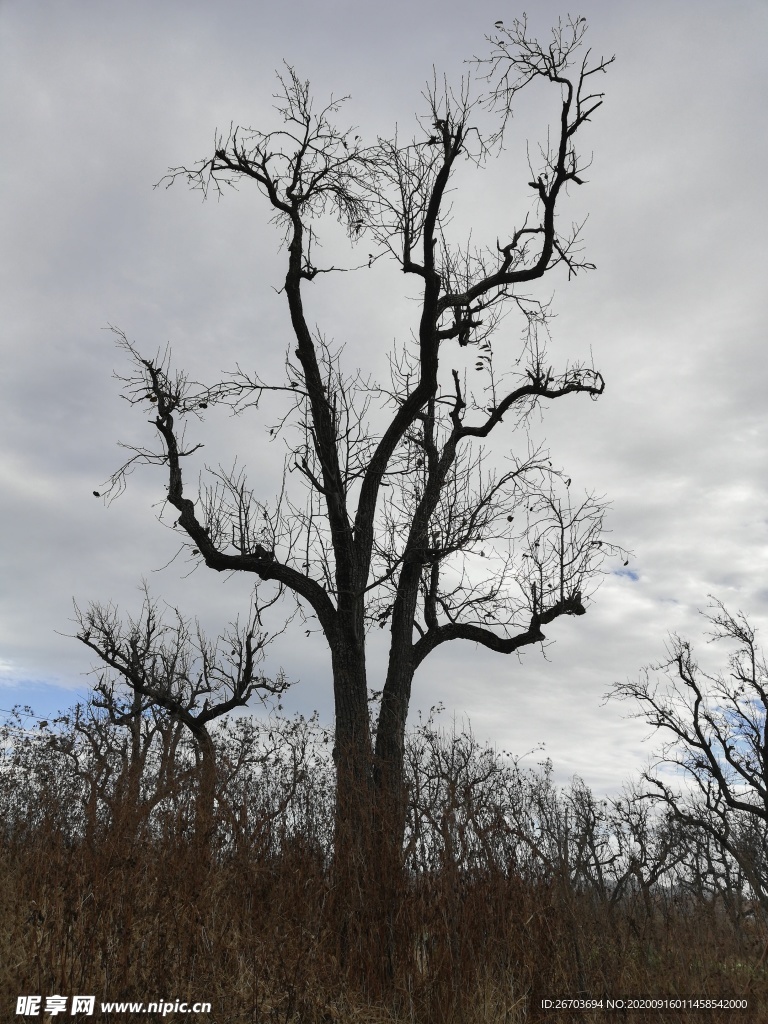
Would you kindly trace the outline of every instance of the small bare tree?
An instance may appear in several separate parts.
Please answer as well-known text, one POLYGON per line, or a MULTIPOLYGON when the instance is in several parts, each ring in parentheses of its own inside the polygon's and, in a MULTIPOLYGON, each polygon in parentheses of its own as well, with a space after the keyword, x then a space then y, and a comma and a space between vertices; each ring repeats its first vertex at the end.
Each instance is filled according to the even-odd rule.
POLYGON ((581 255, 578 225, 563 234, 558 212, 569 188, 584 184, 585 163, 576 151, 576 137, 603 102, 593 83, 613 61, 580 55, 586 24, 581 18, 559 25, 545 44, 531 36, 524 20, 496 27, 487 57, 474 63, 486 92, 476 95, 468 78, 457 92, 433 80, 415 137, 383 139, 366 146, 356 131, 337 128, 338 99, 316 110, 307 84, 289 67, 280 78, 279 127, 272 131, 236 128, 216 139, 212 156, 192 167, 174 168, 165 181, 184 179, 205 195, 246 181, 262 193, 283 236, 287 257, 283 289, 293 335, 283 382, 270 382, 239 368, 219 383, 197 384, 172 369, 168 357, 146 358, 118 331, 135 369, 123 379, 128 401, 152 410, 160 448, 137 448, 111 480, 112 493, 119 492, 129 471, 142 462, 166 467, 167 500, 194 556, 216 572, 244 572, 293 594, 304 614, 316 620, 327 641, 333 676, 337 781, 337 857, 359 874, 366 860, 381 879, 385 860, 400 865, 405 822, 404 733, 415 672, 431 653, 450 641, 466 641, 505 655, 545 641, 544 628, 562 615, 583 615, 607 551, 618 553, 603 537, 603 503, 590 495, 574 498, 569 480, 527 433, 528 418, 541 403, 580 394, 596 399, 605 390, 602 375, 578 360, 557 370, 546 358, 548 307, 526 293, 527 285, 560 268, 570 276, 591 266, 581 255), (326 275, 339 270, 369 271, 382 256, 391 258, 420 291, 414 338, 392 352, 390 385, 376 385, 358 369, 344 369, 341 354, 307 320, 303 295, 326 275), (465 160, 480 167, 502 147, 513 104, 521 90, 537 81, 550 84, 557 98, 556 129, 530 165, 531 210, 519 223, 505 224, 506 209, 499 209, 499 236, 484 248, 452 238, 448 196, 457 169, 465 160), (184 440, 184 424, 215 405, 256 406, 266 392, 285 398, 285 408, 271 434, 283 433, 288 449, 284 486, 276 500, 254 494, 241 470, 215 472, 196 498, 188 497, 183 469, 200 445, 184 440), (324 214, 338 218, 353 245, 366 239, 371 253, 356 267, 317 264, 317 222, 324 214), (390 629, 389 656, 375 724, 370 715, 366 635, 373 628, 390 629), (483 443, 506 430, 516 439, 503 471, 495 468, 483 443), (505 313, 517 312, 523 327, 522 350, 495 343, 505 313), (476 352, 474 388, 462 366, 464 347, 476 352), (376 402, 389 413, 382 423, 371 410, 376 402))
POLYGON ((128 701, 123 693, 118 698, 113 684, 104 677, 85 705, 78 704, 72 710, 57 716, 48 735, 49 747, 65 758, 69 769, 84 787, 85 834, 94 839, 98 838, 100 821, 114 832, 120 832, 124 823, 137 840, 154 809, 172 795, 178 784, 177 760, 185 726, 157 706, 148 707, 140 694, 133 692, 128 701))
POLYGON ((665 661, 645 669, 638 680, 614 686, 613 696, 638 702, 640 709, 635 716, 643 719, 666 736, 655 765, 644 775, 657 799, 663 802, 681 825, 707 834, 740 866, 764 909, 768 909, 768 667, 755 641, 755 631, 741 611, 733 616, 720 601, 714 600, 705 615, 712 628, 707 637, 712 642, 734 642, 737 648, 729 654, 727 674, 707 675, 697 664, 691 642, 673 634, 670 638, 665 661), (687 786, 682 791, 656 769, 671 765, 687 786))
POLYGON ((214 643, 208 640, 197 623, 195 627, 174 608, 174 623, 168 624, 145 588, 140 616, 122 621, 115 606, 92 604, 83 612, 76 605, 77 639, 94 652, 109 671, 100 670, 94 696, 95 705, 105 710, 113 724, 127 727, 131 740, 130 776, 132 792, 136 795, 143 759, 142 720, 152 709, 162 709, 190 732, 198 762, 199 784, 195 815, 195 834, 203 843, 208 840, 213 819, 216 779, 216 751, 208 726, 212 722, 239 707, 245 707, 254 694, 263 700, 280 697, 290 685, 282 671, 272 681, 259 670, 269 636, 259 630, 263 608, 255 603, 248 625, 243 630, 236 624, 214 643), (115 684, 125 684, 128 693, 115 684))

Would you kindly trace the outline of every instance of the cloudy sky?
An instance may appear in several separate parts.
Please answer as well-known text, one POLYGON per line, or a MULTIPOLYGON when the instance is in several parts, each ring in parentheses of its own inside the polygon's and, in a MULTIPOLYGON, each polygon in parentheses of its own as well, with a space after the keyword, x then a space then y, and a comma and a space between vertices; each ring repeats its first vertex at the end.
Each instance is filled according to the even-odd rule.
MULTIPOLYGON (((121 397, 113 371, 127 368, 106 327, 117 324, 149 356, 169 342, 177 364, 208 380, 237 363, 277 369, 288 341, 278 239, 261 198, 249 188, 204 204, 184 187, 152 190, 168 167, 209 155, 216 126, 273 126, 274 71, 285 58, 322 98, 350 94, 343 118, 368 139, 410 129, 432 66, 457 81, 498 18, 510 22, 524 10, 504 2, 329 2, 105 2, 5 0, 0 5, 0 130, 3 136, 0 457, 0 707, 29 702, 42 716, 87 694, 89 653, 70 637, 72 601, 113 600, 127 611, 139 608, 138 582, 216 631, 247 605, 248 581, 224 580, 177 557, 174 536, 155 519, 162 479, 150 470, 135 473, 125 496, 107 507, 91 495, 122 460, 116 441, 149 442, 152 429, 121 397)), ((604 80, 606 102, 582 136, 582 151, 595 153, 587 184, 572 199, 574 220, 589 212, 583 241, 596 270, 571 281, 556 272, 534 294, 554 299, 553 362, 592 356, 608 383, 599 403, 570 399, 550 408, 536 428, 577 485, 610 498, 612 538, 632 551, 632 575, 608 574, 586 618, 561 620, 546 629, 553 645, 515 659, 454 644, 426 662, 415 680, 413 707, 445 703, 446 715, 469 716, 476 734, 518 754, 544 742, 561 781, 577 772, 600 792, 611 791, 643 765, 651 750, 642 724, 625 719, 627 708, 601 702, 607 689, 662 656, 668 630, 701 637, 700 609, 712 593, 760 625, 768 622, 766 259, 768 213, 762 169, 767 165, 768 9, 762 0, 687 3, 586 1, 569 13, 586 15, 593 53, 617 58, 604 80)), ((395 337, 407 339, 414 313, 397 276, 382 265, 375 274, 313 282, 310 315, 355 365, 378 369, 395 337)), ((463 215, 491 244, 526 199, 525 141, 541 139, 557 97, 542 90, 522 95, 506 155, 457 200, 463 215)), ((269 497, 282 456, 265 444, 262 421, 217 413, 193 429, 207 447, 198 467, 239 458, 269 497)), ((299 680, 289 708, 332 714, 328 661, 322 640, 297 632, 275 649, 272 663, 299 680)), ((547 0, 532 5, 530 28, 542 38, 567 8, 547 0)), ((383 667, 373 650, 372 683, 383 667)))

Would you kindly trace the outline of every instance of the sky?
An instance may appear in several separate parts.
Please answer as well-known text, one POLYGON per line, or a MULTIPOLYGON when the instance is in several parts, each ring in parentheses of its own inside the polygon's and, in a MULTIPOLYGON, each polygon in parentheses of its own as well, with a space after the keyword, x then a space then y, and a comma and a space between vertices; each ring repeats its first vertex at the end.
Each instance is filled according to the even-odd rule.
MULTIPOLYGON (((350 95, 340 119, 368 139, 413 130, 431 68, 457 82, 500 18, 508 24, 525 9, 505 2, 253 2, 114 2, 0 1, 0 131, 3 136, 0 360, 0 708, 29 703, 42 717, 87 696, 92 659, 72 635, 72 602, 113 601, 125 612, 138 611, 142 578, 153 593, 216 632, 248 607, 249 582, 196 569, 157 517, 163 479, 150 469, 135 472, 123 497, 107 506, 92 496, 125 457, 116 443, 148 443, 152 428, 121 397, 117 373, 128 368, 107 327, 117 325, 148 356, 170 344, 175 362, 198 379, 213 379, 239 362, 277 372, 290 339, 282 283, 285 255, 260 195, 246 188, 206 203, 183 186, 152 189, 170 167, 210 155, 215 130, 234 124, 274 126, 275 71, 285 59, 321 98, 350 95)), ((651 758, 655 741, 624 705, 603 701, 608 689, 662 658, 670 630, 697 641, 704 665, 723 663, 704 643, 701 610, 712 594, 762 627, 768 620, 768 430, 765 267, 768 212, 761 169, 767 165, 768 9, 762 0, 687 3, 586 1, 577 9, 542 0, 528 12, 531 31, 543 39, 560 16, 585 15, 592 54, 617 57, 604 79, 605 103, 582 133, 582 152, 595 155, 585 185, 569 201, 567 216, 583 219, 585 255, 597 268, 572 280, 554 271, 531 294, 553 301, 552 362, 592 357, 607 383, 598 402, 573 398, 547 407, 533 428, 578 487, 608 498, 610 538, 633 552, 628 573, 611 563, 586 617, 560 619, 545 629, 550 644, 510 658, 461 643, 442 648, 419 669, 413 687, 412 711, 443 702, 445 722, 469 723, 477 736, 519 756, 544 744, 560 782, 578 773, 597 793, 613 793, 651 758)), ((408 339, 416 309, 394 270, 381 264, 366 278, 329 275, 311 284, 310 317, 345 350, 346 364, 381 371, 394 339, 408 339)), ((544 90, 521 94, 505 153, 483 176, 462 178, 456 216, 491 243, 528 198, 525 144, 541 141, 557 97, 544 90)), ((194 471, 238 458, 267 497, 276 489, 283 454, 265 441, 263 417, 230 417, 218 409, 193 428, 206 447, 194 471)), ((286 709, 333 717, 329 660, 323 640, 298 628, 275 643, 269 662, 295 680, 286 709)), ((377 637, 371 647, 371 684, 383 673, 385 651, 377 637)), ((518 328, 509 327, 508 345, 517 346, 518 328)))

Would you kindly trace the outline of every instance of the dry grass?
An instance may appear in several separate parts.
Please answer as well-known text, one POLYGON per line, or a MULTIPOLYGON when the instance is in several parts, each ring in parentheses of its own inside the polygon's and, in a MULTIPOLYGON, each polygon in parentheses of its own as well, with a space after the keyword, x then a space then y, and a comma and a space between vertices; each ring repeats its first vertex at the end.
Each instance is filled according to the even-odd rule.
MULTIPOLYGON (((216 1024, 418 1021, 433 1024, 492 1024, 593 1018, 560 1013, 549 1018, 541 1010, 541 999, 559 995, 748 996, 753 1006, 768 995, 768 974, 760 961, 761 937, 735 933, 710 907, 657 906, 649 917, 629 900, 610 907, 562 890, 556 883, 530 885, 512 877, 429 877, 405 891, 395 926, 395 959, 388 993, 378 990, 376 964, 340 967, 329 885, 320 858, 305 849, 288 849, 281 855, 260 860, 227 858, 202 865, 193 844, 130 841, 106 832, 97 839, 73 842, 43 825, 20 846, 7 839, 3 851, 1 1002, 10 1009, 19 993, 92 993, 103 999, 209 999, 216 1024)), ((743 1019, 761 1020, 755 1009, 743 1019)), ((636 1013, 631 1020, 657 1019, 636 1013)), ((706 1019, 734 1019, 726 1013, 706 1019)))
MULTIPOLYGON (((213 1004, 211 1015, 156 1017, 165 1020, 207 1020, 221 1024, 396 1024, 520 1024, 539 1021, 768 1020, 768 973, 762 922, 740 924, 717 902, 667 887, 650 892, 628 886, 620 898, 594 890, 540 861, 512 867, 499 856, 449 858, 420 832, 422 865, 404 878, 385 934, 372 934, 366 920, 345 931, 336 897, 348 882, 332 877, 326 840, 332 831, 324 781, 316 792, 297 790, 280 820, 260 783, 261 821, 255 803, 235 829, 233 805, 219 792, 216 838, 207 856, 189 831, 192 804, 186 789, 172 797, 174 812, 155 817, 115 802, 89 818, 74 805, 82 791, 38 751, 24 762, 17 746, 17 776, 0 772, 0 793, 6 820, 0 839, 0 1004, 11 1021, 19 994, 94 994, 98 1000, 205 1000, 213 1004), (580 995, 597 999, 623 996, 749 998, 749 1012, 665 1013, 547 1012, 541 1000, 580 995), (436 853, 430 866, 423 866, 425 849, 436 853)), ((122 1013, 111 1018, 123 1022, 152 1020, 151 1015, 122 1013)), ((479 821, 480 796, 468 816, 479 821)), ((543 810, 543 783, 534 793, 543 810)), ((180 776, 187 790, 191 782, 187 771, 180 776)))

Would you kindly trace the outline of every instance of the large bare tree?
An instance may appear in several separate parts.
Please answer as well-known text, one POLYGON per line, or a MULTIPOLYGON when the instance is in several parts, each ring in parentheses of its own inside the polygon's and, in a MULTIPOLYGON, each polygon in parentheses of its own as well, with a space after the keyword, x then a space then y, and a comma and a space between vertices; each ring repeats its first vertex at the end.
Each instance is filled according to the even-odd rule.
POLYGON ((371 145, 336 123, 342 100, 315 107, 309 87, 289 66, 280 77, 279 127, 270 131, 237 128, 216 139, 213 155, 194 166, 171 168, 166 183, 184 179, 205 194, 247 182, 260 192, 283 237, 286 263, 282 283, 292 334, 282 381, 269 381, 239 369, 214 384, 198 384, 172 369, 168 355, 148 359, 119 331, 135 368, 123 378, 129 401, 152 410, 160 447, 135 449, 110 484, 118 492, 128 471, 141 462, 165 467, 168 505, 194 556, 216 572, 243 572, 272 583, 319 624, 329 647, 335 703, 335 758, 338 778, 337 851, 358 860, 386 847, 397 858, 404 824, 404 733, 415 672, 429 654, 448 642, 464 641, 504 655, 545 640, 544 628, 563 615, 583 615, 609 545, 603 534, 604 503, 589 494, 577 499, 569 480, 531 440, 527 420, 540 404, 574 395, 601 396, 604 380, 594 366, 577 360, 557 369, 546 358, 548 306, 526 290, 550 272, 573 275, 592 266, 582 257, 578 226, 562 231, 559 211, 569 189, 583 184, 585 165, 576 148, 577 136, 603 102, 594 84, 614 58, 592 61, 583 48, 585 21, 578 18, 559 25, 544 44, 532 37, 524 20, 495 27, 487 57, 472 62, 472 74, 455 91, 435 78, 424 94, 426 108, 412 139, 379 139, 371 145), (419 296, 413 336, 390 353, 391 380, 380 387, 361 371, 366 345, 336 349, 306 318, 304 295, 338 270, 375 274, 380 256, 394 260, 419 296), (530 198, 528 214, 512 223, 503 197, 497 201, 498 236, 483 248, 454 237, 448 198, 458 168, 501 156, 514 101, 520 91, 538 80, 553 88, 553 125, 521 185, 530 198), (278 426, 289 448, 284 485, 277 499, 252 491, 243 470, 213 472, 191 497, 186 470, 199 446, 184 439, 185 425, 215 405, 256 406, 268 391, 285 400, 278 426), (370 701, 365 637, 375 628, 390 630, 388 665, 379 703, 370 701), (347 264, 317 264, 318 225, 326 216, 344 226, 353 252, 347 264), (499 330, 506 312, 514 313, 523 331, 521 344, 499 330), (492 435, 513 446, 503 459, 485 446, 492 435), (465 350, 476 353, 475 369, 467 368, 465 350), (366 257, 354 257, 364 239, 366 257))

